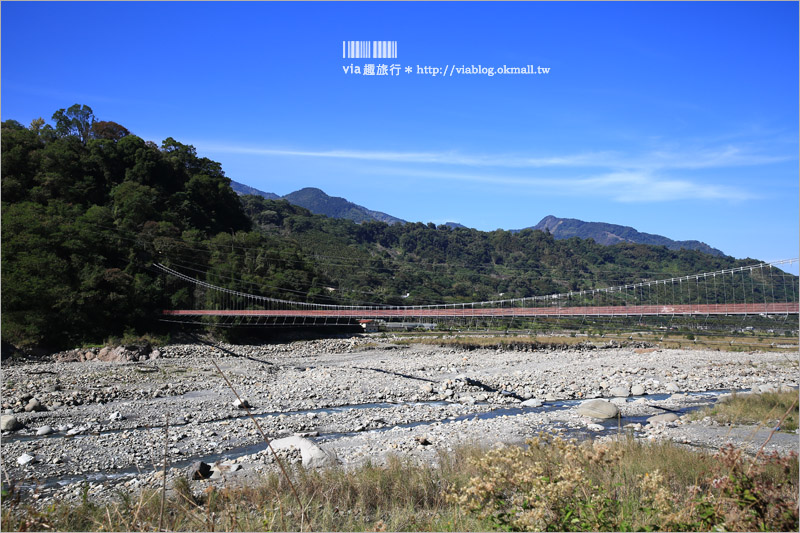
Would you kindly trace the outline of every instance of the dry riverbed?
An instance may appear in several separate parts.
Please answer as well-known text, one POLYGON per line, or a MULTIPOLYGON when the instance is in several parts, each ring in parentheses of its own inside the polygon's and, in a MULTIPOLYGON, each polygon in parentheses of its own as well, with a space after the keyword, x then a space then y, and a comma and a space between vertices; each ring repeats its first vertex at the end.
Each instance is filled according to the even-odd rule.
MULTIPOLYGON (((114 487, 137 488, 161 486, 160 473, 165 455, 169 459, 168 477, 206 478, 191 481, 193 490, 200 491, 209 485, 249 481, 277 467, 257 428, 213 364, 218 365, 284 459, 308 465, 382 463, 390 453, 427 462, 463 443, 513 443, 545 431, 577 438, 612 438, 622 432, 644 439, 668 439, 706 449, 717 449, 729 442, 754 452, 770 437, 769 429, 726 427, 707 419, 690 423, 686 412, 713 403, 723 391, 798 387, 798 353, 743 353, 615 347, 533 351, 467 350, 418 345, 400 345, 381 335, 257 346, 172 345, 112 361, 99 361, 97 352, 56 354, 46 362, 3 363, 2 382, 4 486, 10 481, 28 497, 44 503, 56 498, 80 498, 84 490, 100 499, 114 497, 114 487), (602 420, 581 415, 579 405, 592 398, 606 399, 620 411, 617 417, 602 420), (667 420, 648 422, 649 417, 667 414, 667 420), (200 461, 214 467, 211 471, 197 467, 200 461), (12 430, 12 415, 22 427, 12 430)), ((798 435, 778 432, 773 435, 764 450, 785 453, 798 450, 798 435)))

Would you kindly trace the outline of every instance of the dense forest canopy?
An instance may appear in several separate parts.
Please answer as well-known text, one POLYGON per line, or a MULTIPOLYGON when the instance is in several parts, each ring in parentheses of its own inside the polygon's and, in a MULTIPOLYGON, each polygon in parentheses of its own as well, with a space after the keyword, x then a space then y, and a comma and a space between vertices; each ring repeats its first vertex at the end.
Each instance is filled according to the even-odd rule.
POLYGON ((11 119, 2 124, 2 340, 18 346, 66 347, 103 340, 126 331, 147 332, 158 326, 159 309, 201 305, 186 284, 160 275, 150 267, 155 260, 220 286, 286 299, 332 303, 373 303, 410 305, 532 296, 710 271, 758 262, 709 255, 694 251, 671 251, 662 246, 623 244, 608 247, 577 238, 557 241, 547 232, 529 230, 481 232, 473 229, 415 223, 389 225, 383 222, 356 223, 312 214, 283 200, 269 200, 256 196, 236 196, 219 163, 197 155, 195 148, 168 137, 159 145, 142 139, 118 123, 96 119, 90 107, 77 105, 54 112, 51 125, 38 118, 27 127, 11 119))

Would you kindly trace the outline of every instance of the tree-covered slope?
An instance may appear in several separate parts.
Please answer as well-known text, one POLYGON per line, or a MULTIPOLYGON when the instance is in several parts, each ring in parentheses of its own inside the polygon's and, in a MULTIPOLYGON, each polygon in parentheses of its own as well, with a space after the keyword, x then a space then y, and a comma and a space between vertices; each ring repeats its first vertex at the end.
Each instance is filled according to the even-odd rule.
POLYGON ((15 345, 71 346, 85 342, 96 342, 128 330, 139 332, 158 327, 158 309, 189 304, 192 296, 185 285, 165 279, 148 268, 155 261, 181 264, 223 285, 233 284, 231 273, 253 284, 253 290, 283 296, 282 288, 292 288, 305 299, 316 275, 291 242, 250 231, 251 224, 219 163, 197 156, 194 148, 169 138, 158 145, 135 136, 119 124, 97 120, 89 107, 76 105, 53 114, 53 126, 38 118, 27 128, 13 120, 2 123, 2 339, 15 345))
MULTIPOLYGON (((517 232, 498 230, 490 232, 432 224, 412 223, 390 225, 379 222, 356 223, 316 215, 283 201, 273 201, 246 195, 242 200, 257 228, 265 234, 289 238, 296 242, 313 261, 319 274, 331 280, 333 292, 340 300, 357 303, 385 303, 415 305, 513 298, 603 287, 705 272, 757 263, 755 259, 736 260, 730 257, 712 255, 692 250, 670 250, 665 247, 626 243, 606 247, 590 239, 575 238, 559 240, 549 233, 528 229, 517 232)), ((725 300, 722 292, 709 295, 712 302, 725 300)))

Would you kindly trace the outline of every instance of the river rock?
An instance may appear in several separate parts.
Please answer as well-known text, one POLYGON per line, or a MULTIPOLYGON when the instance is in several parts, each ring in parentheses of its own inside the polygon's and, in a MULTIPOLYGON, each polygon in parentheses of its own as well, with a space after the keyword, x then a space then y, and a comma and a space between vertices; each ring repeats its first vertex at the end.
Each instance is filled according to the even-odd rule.
POLYGON ((521 405, 523 407, 528 407, 535 408, 540 407, 544 404, 543 403, 542 401, 536 398, 532 398, 522 402, 521 405))
POLYGON ((41 436, 48 435, 54 432, 53 428, 49 425, 45 425, 37 429, 36 434, 37 436, 41 436))
POLYGON ((36 457, 32 455, 27 453, 23 454, 17 458, 17 463, 21 466, 23 466, 28 464, 32 462, 35 458, 36 457))
POLYGON ((578 415, 604 419, 616 417, 619 413, 618 407, 609 401, 598 399, 584 401, 577 409, 578 415))
POLYGON ((291 436, 271 441, 272 448, 277 451, 295 448, 300 450, 302 459, 303 466, 309 468, 326 466, 335 462, 335 458, 313 442, 307 439, 295 436, 291 436))
POLYGON ((27 404, 24 409, 27 412, 32 412, 45 411, 46 409, 37 398, 32 398, 27 404))
POLYGON ((599 432, 604 430, 605 429, 602 425, 598 424, 590 424, 586 426, 588 430, 595 432, 599 432))
POLYGON ((631 394, 627 386, 618 386, 610 389, 609 394, 614 397, 622 398, 626 398, 631 394))
POLYGON ((643 386, 637 384, 637 385, 632 386, 630 392, 632 396, 640 396, 645 394, 645 390, 643 386))
POLYGON ((23 428, 24 426, 15 416, 11 415, 3 415, 0 418, 0 430, 5 431, 15 431, 23 428))
POLYGON ((414 439, 419 445, 423 446, 427 446, 432 444, 432 443, 427 436, 428 435, 424 435, 420 436, 415 436, 414 439))
POLYGON ((654 425, 659 423, 664 424, 675 421, 679 419, 678 415, 674 413, 666 413, 663 414, 652 416, 647 419, 648 424, 654 425))
POLYGON ((202 461, 198 461, 193 463, 189 469, 189 478, 195 480, 208 479, 212 473, 210 465, 202 461))
POLYGON ((665 389, 669 392, 680 392, 680 388, 676 383, 672 382, 667 384, 666 383, 665 389))

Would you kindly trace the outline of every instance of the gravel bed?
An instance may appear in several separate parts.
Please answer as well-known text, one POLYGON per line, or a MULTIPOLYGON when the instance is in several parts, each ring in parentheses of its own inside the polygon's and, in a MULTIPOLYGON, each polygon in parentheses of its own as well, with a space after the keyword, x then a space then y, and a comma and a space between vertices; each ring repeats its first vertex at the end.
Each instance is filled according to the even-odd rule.
MULTIPOLYGON (((191 482, 195 488, 246 480, 277 468, 258 430, 216 368, 217 364, 268 437, 288 446, 278 451, 286 461, 312 466, 339 463, 348 467, 368 460, 380 464, 391 454, 431 462, 458 445, 520 442, 542 431, 573 437, 608 439, 624 430, 644 439, 665 439, 712 450, 733 442, 754 454, 769 437, 769 429, 720 427, 709 420, 691 422, 685 414, 692 408, 713 403, 719 391, 798 387, 798 354, 613 347, 530 351, 443 348, 418 344, 397 345, 390 336, 364 336, 253 346, 183 344, 145 350, 132 348, 64 352, 36 362, 2 363, 2 462, 9 479, 40 503, 81 496, 85 486, 97 498, 113 497, 115 485, 136 489, 161 484, 160 471, 165 451, 171 464, 167 476, 212 477, 191 482), (604 420, 583 415, 578 408, 588 399, 605 399, 620 415, 604 420), (648 417, 673 413, 672 420, 648 423, 648 417), (211 473, 197 471, 200 460, 213 467, 211 473)), ((764 450, 785 453, 798 450, 797 434, 775 433, 764 450)))

